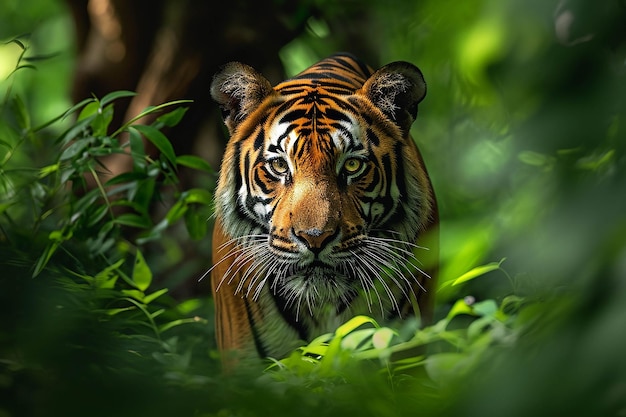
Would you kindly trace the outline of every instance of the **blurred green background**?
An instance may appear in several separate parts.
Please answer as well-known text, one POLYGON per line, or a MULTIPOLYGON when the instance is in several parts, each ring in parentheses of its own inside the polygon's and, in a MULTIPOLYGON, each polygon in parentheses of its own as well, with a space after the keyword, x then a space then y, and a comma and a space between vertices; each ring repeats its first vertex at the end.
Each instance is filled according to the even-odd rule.
MULTIPOLYGON (((429 88, 412 134, 422 150, 438 195, 442 221, 442 263, 436 312, 444 318, 457 299, 496 300, 514 296, 530 305, 515 314, 515 341, 484 350, 469 373, 450 366, 451 382, 419 394, 422 382, 391 390, 374 377, 370 385, 336 386, 328 397, 311 394, 325 392, 320 383, 287 382, 281 388, 218 376, 212 351, 210 302, 206 285, 196 281, 210 266, 210 238, 191 239, 185 229, 175 227, 143 253, 159 287, 169 288, 169 309, 200 316, 208 321, 179 335, 180 349, 164 353, 157 341, 153 351, 137 339, 111 338, 110 334, 127 334, 127 322, 103 322, 88 312, 93 305, 56 285, 57 269, 31 279, 32 265, 15 259, 37 259, 46 242, 15 247, 10 230, 25 227, 0 217, 2 243, 0 293, 0 417, 28 415, 338 415, 352 411, 364 415, 625 416, 626 410, 626 4, 621 0, 485 0, 253 1, 234 0, 221 12, 210 1, 85 1, 4 0, 0 5, 0 55, 0 152, 2 177, 17 166, 27 174, 50 163, 53 139, 75 123, 70 116, 41 131, 36 140, 16 149, 10 137, 12 98, 18 95, 35 127, 57 117, 80 100, 121 90, 136 91, 139 95, 116 102, 115 122, 118 126, 145 107, 179 99, 194 100, 180 124, 166 131, 177 153, 200 155, 216 169, 225 140, 218 113, 208 95, 211 74, 223 63, 237 59, 256 67, 275 83, 336 51, 351 51, 376 67, 397 60, 411 61, 422 69, 429 88), (500 268, 458 285, 454 281, 474 268, 502 261, 500 268), (50 315, 57 305, 84 307, 84 314, 50 315), (162 367, 152 367, 156 355, 169 355, 170 360, 157 361, 162 367), (29 47, 21 62, 22 49, 15 39, 29 47), (33 66, 11 73, 19 63, 33 66)), ((215 177, 181 170, 182 185, 211 189, 215 177)))

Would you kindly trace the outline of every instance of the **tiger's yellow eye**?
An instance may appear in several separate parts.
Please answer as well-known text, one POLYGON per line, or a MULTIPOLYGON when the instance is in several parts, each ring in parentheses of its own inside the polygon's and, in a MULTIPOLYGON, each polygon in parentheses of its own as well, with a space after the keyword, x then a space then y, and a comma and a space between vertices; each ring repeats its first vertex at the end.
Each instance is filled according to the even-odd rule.
POLYGON ((363 165, 363 161, 359 159, 355 158, 348 158, 344 163, 344 170, 349 174, 353 174, 359 171, 363 165))
POLYGON ((280 158, 276 158, 270 161, 270 165, 273 171, 277 174, 285 174, 288 170, 289 168, 287 163, 284 159, 280 158))

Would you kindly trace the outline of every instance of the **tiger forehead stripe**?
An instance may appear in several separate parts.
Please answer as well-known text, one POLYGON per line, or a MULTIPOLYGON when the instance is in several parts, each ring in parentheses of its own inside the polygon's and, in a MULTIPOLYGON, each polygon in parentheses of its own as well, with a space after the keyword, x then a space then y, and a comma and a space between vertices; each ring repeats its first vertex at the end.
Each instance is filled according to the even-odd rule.
POLYGON ((336 149, 340 152, 346 152, 360 150, 364 149, 364 145, 360 139, 363 135, 360 125, 350 117, 349 119, 336 121, 331 128, 318 131, 313 136, 311 129, 302 128, 291 123, 282 123, 278 121, 271 126, 267 133, 268 137, 268 141, 266 150, 271 153, 285 153, 289 155, 294 155, 294 149, 298 144, 304 145, 301 141, 307 142, 309 146, 321 147, 331 149, 336 149))

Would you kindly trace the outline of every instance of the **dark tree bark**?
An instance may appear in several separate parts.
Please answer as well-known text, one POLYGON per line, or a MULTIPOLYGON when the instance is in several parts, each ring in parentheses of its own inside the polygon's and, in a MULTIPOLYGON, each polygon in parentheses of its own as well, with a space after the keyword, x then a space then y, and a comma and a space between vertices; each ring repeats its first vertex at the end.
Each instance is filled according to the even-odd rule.
MULTIPOLYGON (((209 97, 209 88, 212 76, 222 64, 232 60, 240 60, 260 70, 273 81, 281 80, 283 72, 277 51, 303 30, 307 17, 313 13, 311 2, 307 0, 283 3, 270 0, 251 1, 234 0, 218 8, 214 2, 192 0, 67 0, 73 15, 76 29, 78 54, 72 93, 75 102, 94 94, 100 97, 115 90, 129 90, 137 92, 137 96, 121 104, 127 108, 116 108, 117 125, 134 116, 147 106, 178 99, 195 100, 182 123, 168 133, 178 153, 194 153, 207 159, 214 167, 218 166, 224 140, 217 112, 209 97)), ((131 161, 117 156, 104 162, 113 175, 124 171, 130 167, 131 161)))

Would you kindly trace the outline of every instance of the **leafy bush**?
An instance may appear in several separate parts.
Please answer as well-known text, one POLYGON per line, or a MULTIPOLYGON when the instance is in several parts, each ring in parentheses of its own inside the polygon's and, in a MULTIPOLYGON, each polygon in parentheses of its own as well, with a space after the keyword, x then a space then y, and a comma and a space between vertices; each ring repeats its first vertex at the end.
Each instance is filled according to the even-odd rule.
MULTIPOLYGON (((232 374, 222 374, 213 347, 211 301, 204 298, 174 299, 155 273, 168 231, 185 226, 187 238, 203 238, 210 215, 210 189, 182 189, 176 172, 183 166, 211 176, 210 167, 193 156, 175 155, 166 137, 167 128, 184 116, 183 101, 146 109, 141 115, 158 116, 153 123, 109 128, 116 102, 133 93, 119 92, 81 102, 54 120, 33 125, 27 94, 7 88, 0 112, 0 415, 194 415, 198 416, 309 415, 623 416, 626 409, 625 312, 625 177, 623 51, 611 38, 617 13, 604 15, 609 23, 594 27, 593 42, 564 47, 550 38, 544 24, 553 14, 545 2, 474 0, 455 14, 444 1, 367 3, 393 23, 383 35, 388 56, 419 56, 432 93, 423 112, 419 135, 442 201, 444 254, 437 323, 419 331, 415 322, 393 330, 360 316, 283 358, 232 374), (111 154, 132 156, 133 171, 108 178, 97 159, 111 154), (160 151, 157 158, 146 153, 147 141, 160 151)), ((24 54, 12 79, 30 70, 37 57, 24 54)), ((296 60, 302 40, 286 49, 285 59, 296 60)), ((309 32, 321 49, 330 31, 309 32)))
MULTIPOLYGON (((2 108, 5 156, 2 161, 2 196, 0 207, 2 234, 2 320, 10 324, 2 328, 2 374, 6 394, 1 411, 8 415, 78 414, 107 415, 118 411, 156 415, 168 413, 248 414, 259 407, 278 407, 264 404, 267 396, 281 401, 279 412, 286 414, 302 400, 312 404, 310 413, 348 411, 362 391, 371 392, 372 403, 363 403, 363 413, 396 414, 390 404, 398 394, 439 411, 446 400, 440 389, 472 371, 486 350, 494 344, 510 345, 523 326, 512 326, 522 300, 508 297, 499 307, 495 301, 459 300, 441 322, 420 331, 414 321, 397 330, 381 327, 368 317, 356 317, 332 334, 324 335, 285 358, 278 358, 264 371, 244 371, 242 375, 222 376, 211 350, 212 343, 210 302, 200 298, 178 301, 168 296, 168 288, 160 288, 144 255, 145 246, 160 240, 171 226, 184 221, 189 238, 201 239, 206 235, 211 209, 211 192, 204 189, 178 189, 177 169, 182 165, 212 176, 213 171, 202 159, 189 155, 177 156, 163 131, 179 122, 184 115, 186 100, 149 107, 117 129, 111 129, 116 101, 132 95, 123 91, 83 100, 43 126, 31 126, 28 110, 18 95, 7 94, 2 108), (132 158, 132 171, 114 175, 107 173, 99 158, 113 155, 132 158), (67 129, 53 136, 51 129, 56 123, 73 118, 67 129), (231 383, 247 402, 231 402, 231 383), (477 318, 468 325, 452 325, 461 316, 477 318), (154 205, 169 205, 162 216, 155 218, 154 205), (159 150, 157 158, 146 153, 147 141, 159 150), (136 123, 149 115, 157 116, 149 126, 136 123), (240 381, 251 376, 256 381, 250 386, 240 381), (295 401, 283 401, 289 392, 295 401), (107 402, 113 396, 122 403, 107 402), (212 393, 220 396, 205 400, 212 393)), ((477 269, 459 278, 458 284, 500 267, 498 263, 477 269)), ((17 72, 31 68, 18 62, 17 72)))

